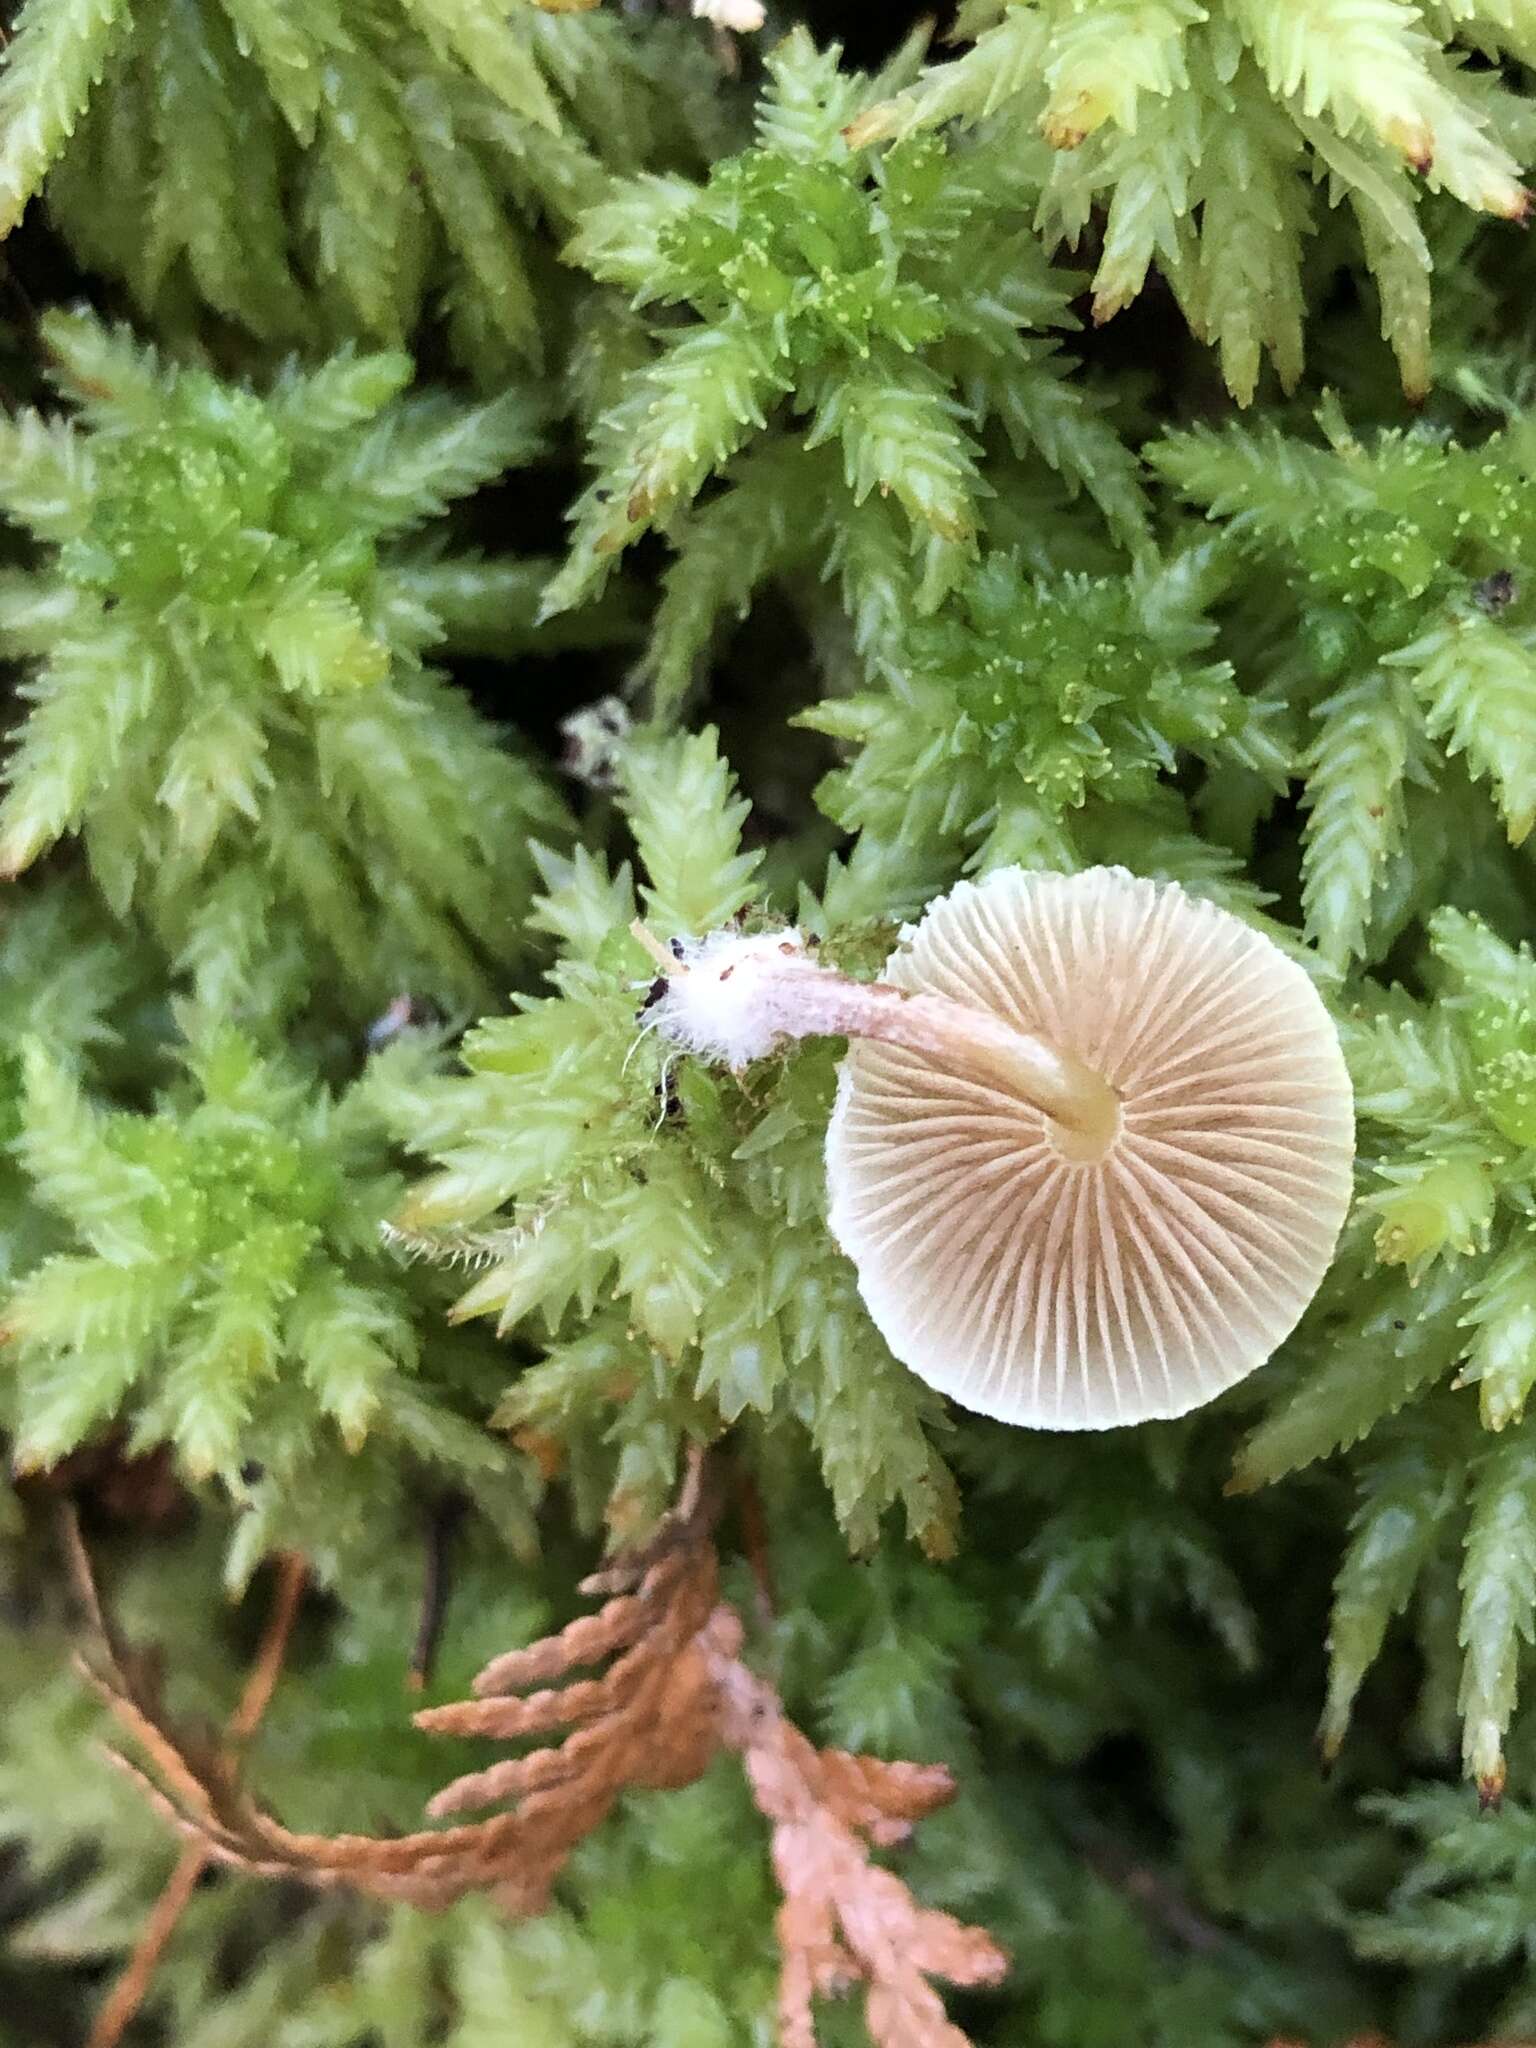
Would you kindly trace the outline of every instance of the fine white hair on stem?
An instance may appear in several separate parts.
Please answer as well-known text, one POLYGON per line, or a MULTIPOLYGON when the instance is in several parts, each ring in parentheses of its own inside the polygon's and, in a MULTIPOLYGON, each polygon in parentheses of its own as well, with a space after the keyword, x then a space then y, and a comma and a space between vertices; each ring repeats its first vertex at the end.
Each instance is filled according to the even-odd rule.
POLYGON ((657 1113, 651 1127, 653 1132, 660 1130, 667 1119, 671 1078, 676 1062, 675 1056, 670 1054, 664 1057, 657 1085, 658 1106, 657 1113))
POLYGON ((630 1066, 647 1035, 655 1029, 654 1019, 648 1011, 640 1019, 633 1039, 621 1065, 621 1076, 627 1075, 630 1066))

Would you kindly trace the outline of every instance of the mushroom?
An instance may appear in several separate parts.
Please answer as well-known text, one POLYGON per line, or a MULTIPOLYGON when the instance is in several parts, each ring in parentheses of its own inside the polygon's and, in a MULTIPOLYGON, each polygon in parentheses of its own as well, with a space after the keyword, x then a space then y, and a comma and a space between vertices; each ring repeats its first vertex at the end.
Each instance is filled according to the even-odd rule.
POLYGON ((857 984, 808 959, 800 934, 714 935, 676 958, 652 1019, 676 1042, 739 1066, 787 1038, 830 1032, 850 1037, 826 1146, 831 1230, 856 1267, 861 1294, 893 1353, 924 1381, 973 1411, 1038 1428, 1091 1429, 1186 1413, 1260 1366, 1293 1328, 1325 1273, 1351 1196, 1353 1140, 1351 1089, 1334 1026, 1303 968, 1246 923, 1178 888, 1107 867, 1068 876, 1009 868, 958 886, 907 932, 878 984, 857 984))

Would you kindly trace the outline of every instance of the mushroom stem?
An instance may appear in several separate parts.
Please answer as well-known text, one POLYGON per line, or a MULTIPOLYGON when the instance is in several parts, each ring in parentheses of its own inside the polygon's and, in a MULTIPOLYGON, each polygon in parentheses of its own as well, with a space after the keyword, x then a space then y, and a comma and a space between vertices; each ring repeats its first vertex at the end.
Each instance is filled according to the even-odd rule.
POLYGON ((909 992, 888 983, 861 983, 814 963, 787 964, 774 992, 775 1019, 786 1036, 841 1035, 878 1040, 921 1054, 946 1070, 1025 1100, 1096 1151, 1111 1141, 1120 1121, 1116 1091, 1102 1077, 1037 1035, 1013 1028, 993 1015, 944 996, 909 992))
POLYGON ((910 992, 887 982, 863 983, 806 958, 797 932, 745 937, 699 948, 679 961, 638 921, 631 929, 669 981, 669 1002, 657 1020, 670 1036, 695 1050, 721 1050, 733 1066, 761 1056, 784 1039, 832 1036, 878 1040, 913 1051, 947 1071, 1028 1102, 1058 1126, 1068 1157, 1093 1159, 1107 1151, 1120 1125, 1120 1098, 1105 1078, 1035 1034, 1016 1029, 988 1012, 940 995, 910 992))
POLYGON ((680 958, 664 945, 641 919, 635 918, 629 926, 630 933, 667 978, 686 971, 680 958))

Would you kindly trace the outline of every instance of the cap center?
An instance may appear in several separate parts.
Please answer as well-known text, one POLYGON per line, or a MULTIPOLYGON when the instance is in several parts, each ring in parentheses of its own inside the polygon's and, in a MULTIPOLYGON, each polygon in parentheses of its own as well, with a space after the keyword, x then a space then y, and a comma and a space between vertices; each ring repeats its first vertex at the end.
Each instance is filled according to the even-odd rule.
POLYGON ((1064 1163, 1081 1166, 1098 1163, 1108 1156, 1114 1148, 1123 1127, 1122 1105, 1118 1094, 1106 1088, 1096 1104, 1091 1119, 1084 1125, 1074 1128, 1048 1116, 1045 1121, 1046 1138, 1064 1163))

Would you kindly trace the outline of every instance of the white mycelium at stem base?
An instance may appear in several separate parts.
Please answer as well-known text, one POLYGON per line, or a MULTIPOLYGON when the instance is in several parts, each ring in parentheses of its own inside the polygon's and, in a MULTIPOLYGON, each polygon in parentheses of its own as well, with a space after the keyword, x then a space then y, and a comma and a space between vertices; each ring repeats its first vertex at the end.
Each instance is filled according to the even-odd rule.
POLYGON ((873 985, 853 983, 809 961, 799 934, 717 935, 685 947, 650 1017, 664 1035, 696 1053, 740 1068, 790 1038, 833 1033, 851 1038, 827 1145, 831 1228, 858 1268, 860 1291, 893 1352, 925 1380, 975 1410, 1037 1427, 1092 1428, 1187 1412, 1255 1369, 1293 1327, 1325 1271, 1350 1198, 1353 1133, 1351 1094, 1335 1030, 1305 972, 1262 935, 1211 905, 1111 868, 1065 877, 1008 869, 960 887, 931 907, 873 985))

